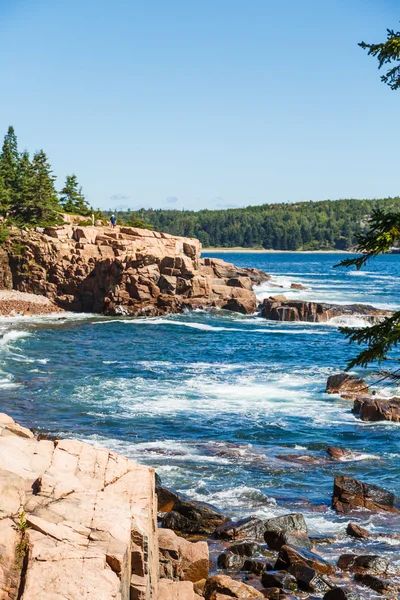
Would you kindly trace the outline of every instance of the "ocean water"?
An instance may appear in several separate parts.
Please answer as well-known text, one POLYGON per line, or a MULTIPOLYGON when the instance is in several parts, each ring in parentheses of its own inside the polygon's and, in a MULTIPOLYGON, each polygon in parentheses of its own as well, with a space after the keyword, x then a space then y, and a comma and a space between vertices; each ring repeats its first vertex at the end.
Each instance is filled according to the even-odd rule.
MULTIPOLYGON (((78 438, 113 449, 143 463, 154 466, 164 482, 196 499, 210 502, 234 517, 256 514, 265 517, 302 510, 312 535, 338 535, 336 542, 319 547, 333 559, 347 548, 360 549, 360 542, 352 542, 343 534, 350 519, 377 533, 400 532, 399 517, 369 514, 338 517, 330 508, 334 475, 345 474, 382 486, 400 495, 400 425, 388 423, 365 424, 351 414, 352 402, 324 393, 327 377, 342 370, 357 348, 350 347, 338 330, 339 320, 323 324, 269 322, 257 315, 246 316, 220 311, 199 311, 160 318, 111 318, 87 315, 50 316, 38 318, 3 319, 0 323, 0 410, 9 413, 20 422, 45 432, 78 438), (354 460, 335 462, 327 460, 326 448, 332 444, 357 452, 354 460), (300 463, 305 455, 314 458, 313 463, 300 463), (300 462, 293 459, 284 455, 296 455, 300 462)), ((288 297, 343 303, 361 302, 388 308, 399 308, 400 256, 392 255, 378 258, 360 272, 332 268, 343 255, 328 254, 270 253, 223 254, 219 256, 237 265, 261 268, 274 276, 272 280, 256 289, 260 299, 275 293, 286 293, 288 297), (308 285, 308 291, 289 290, 291 281, 308 285)), ((400 564, 400 540, 382 537, 370 543, 370 550, 385 553, 400 564)), ((374 381, 373 369, 362 373, 374 381)), ((354 319, 347 324, 364 324, 354 319)))

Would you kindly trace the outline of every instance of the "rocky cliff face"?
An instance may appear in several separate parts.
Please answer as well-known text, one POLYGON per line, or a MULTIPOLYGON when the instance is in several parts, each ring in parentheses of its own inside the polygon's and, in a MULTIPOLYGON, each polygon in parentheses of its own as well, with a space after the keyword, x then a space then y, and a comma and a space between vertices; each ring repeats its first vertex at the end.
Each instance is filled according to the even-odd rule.
POLYGON ((14 289, 46 296, 61 308, 74 311, 97 312, 113 315, 121 314, 134 315, 155 315, 170 312, 179 312, 187 308, 206 308, 217 307, 244 313, 256 312, 256 300, 252 289, 253 285, 267 279, 267 275, 256 269, 239 269, 221 260, 200 258, 201 246, 197 239, 175 237, 167 234, 129 227, 85 227, 66 225, 61 227, 50 227, 41 232, 16 231, 12 233, 7 248, 14 289))
POLYGON ((0 414, 0 600, 7 600, 172 600, 195 600, 199 598, 194 592, 192 579, 208 577, 208 547, 206 542, 191 543, 178 537, 171 531, 163 531, 160 543, 153 469, 142 466, 103 448, 96 448, 75 440, 37 440, 31 431, 17 424, 8 415, 0 414))

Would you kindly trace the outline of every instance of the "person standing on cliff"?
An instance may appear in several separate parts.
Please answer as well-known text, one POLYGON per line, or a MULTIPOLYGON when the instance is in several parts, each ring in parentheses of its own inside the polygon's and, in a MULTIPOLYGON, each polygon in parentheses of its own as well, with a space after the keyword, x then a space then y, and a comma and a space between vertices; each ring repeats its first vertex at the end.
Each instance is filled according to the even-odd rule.
POLYGON ((110 223, 112 228, 115 228, 117 221, 117 220, 114 214, 113 214, 110 219, 110 223))

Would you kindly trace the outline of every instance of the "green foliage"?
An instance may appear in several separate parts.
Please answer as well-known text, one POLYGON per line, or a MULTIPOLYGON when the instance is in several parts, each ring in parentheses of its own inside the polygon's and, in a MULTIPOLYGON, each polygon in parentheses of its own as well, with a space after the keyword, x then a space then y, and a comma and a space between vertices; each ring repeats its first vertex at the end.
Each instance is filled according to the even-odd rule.
POLYGON ((64 186, 60 193, 60 202, 64 211, 68 213, 86 216, 91 215, 91 210, 82 192, 82 188, 79 186, 76 175, 72 174, 67 176, 64 186))
MULTIPOLYGON (((156 230, 176 235, 199 238, 204 247, 239 247, 254 248, 258 247, 277 250, 346 250, 355 246, 359 235, 366 232, 368 225, 366 219, 375 210, 393 211, 400 209, 400 198, 387 198, 379 200, 347 200, 277 204, 268 204, 237 209, 188 211, 170 210, 141 210, 134 214, 130 212, 118 212, 118 223, 134 223, 133 219, 139 218, 146 223, 151 223, 156 230)), ((112 211, 104 213, 109 217, 112 211)))
POLYGON ((8 227, 3 224, 0 224, 0 246, 4 245, 7 240, 9 239, 10 233, 8 227))
POLYGON ((393 90, 399 89, 400 85, 400 32, 396 32, 388 29, 386 42, 375 44, 367 44, 363 41, 358 45, 364 49, 368 49, 368 54, 378 58, 379 70, 386 64, 396 63, 385 73, 387 74, 381 76, 381 80, 393 90))
POLYGON ((124 222, 125 226, 140 228, 145 229, 152 230, 155 228, 154 227, 151 223, 147 223, 143 220, 134 216, 133 216, 124 222))
MULTIPOLYGON (((348 363, 347 370, 357 366, 365 367, 372 362, 376 361, 380 363, 386 359, 388 353, 400 343, 400 312, 396 312, 394 315, 371 327, 359 328, 340 328, 340 330, 351 343, 367 346, 359 354, 348 363)), ((354 266, 359 270, 372 258, 388 251, 400 240, 400 213, 391 212, 385 213, 380 210, 375 210, 369 221, 369 228, 366 234, 359 237, 357 249, 363 254, 354 258, 341 261, 338 266, 350 267, 354 266)))
POLYGON ((14 129, 11 125, 5 135, 0 158, 0 178, 2 179, 4 187, 7 189, 13 188, 16 184, 17 172, 19 158, 17 140, 14 129))
POLYGON ((27 224, 31 226, 45 226, 57 223, 61 221, 60 214, 60 207, 54 185, 55 178, 52 174, 51 168, 44 150, 40 150, 34 154, 32 162, 29 165, 21 183, 16 202, 13 207, 13 212, 17 222, 20 224, 27 224))

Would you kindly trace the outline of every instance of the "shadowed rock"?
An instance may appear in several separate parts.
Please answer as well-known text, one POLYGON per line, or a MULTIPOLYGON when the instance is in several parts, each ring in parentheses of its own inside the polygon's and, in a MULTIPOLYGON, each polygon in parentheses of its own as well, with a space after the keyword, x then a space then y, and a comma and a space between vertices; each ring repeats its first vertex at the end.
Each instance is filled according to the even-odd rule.
POLYGON ((332 503, 332 507, 339 513, 346 513, 356 509, 366 509, 377 512, 378 511, 399 512, 398 505, 398 500, 394 494, 378 486, 361 482, 361 481, 345 476, 336 476, 334 482, 334 486, 332 503))
POLYGON ((261 306, 262 316, 269 320, 282 321, 326 322, 333 318, 342 316, 351 317, 360 317, 372 323, 378 322, 390 314, 388 311, 381 310, 369 305, 358 304, 348 305, 341 305, 312 302, 306 302, 299 300, 289 300, 282 296, 270 297, 264 300, 261 306))
POLYGON ((364 397, 355 399, 354 403, 353 414, 359 416, 361 420, 373 422, 386 421, 400 422, 400 398, 395 397, 387 399, 379 398, 364 397))

